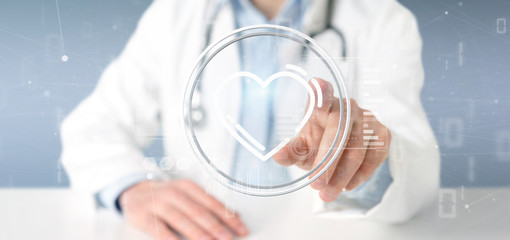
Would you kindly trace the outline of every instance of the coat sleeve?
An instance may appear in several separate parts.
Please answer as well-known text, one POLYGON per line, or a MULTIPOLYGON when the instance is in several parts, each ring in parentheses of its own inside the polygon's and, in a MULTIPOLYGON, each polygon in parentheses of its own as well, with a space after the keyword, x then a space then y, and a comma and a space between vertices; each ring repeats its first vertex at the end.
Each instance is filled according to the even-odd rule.
MULTIPOLYGON (((353 97, 357 100, 361 107, 372 111, 379 121, 390 130, 392 137, 389 156, 389 166, 393 181, 388 187, 380 203, 371 208, 362 212, 361 217, 365 218, 394 223, 406 221, 415 215, 421 208, 435 197, 439 187, 439 162, 440 158, 436 141, 422 106, 420 98, 420 94, 424 80, 424 74, 421 57, 422 43, 417 24, 413 14, 395 1, 381 1, 388 3, 376 9, 380 14, 376 15, 368 29, 358 36, 357 43, 362 46, 357 54, 357 64, 356 89, 353 97)), ((322 214, 339 217, 344 217, 351 209, 337 209, 326 206, 321 203, 319 209, 322 214)))
POLYGON ((119 58, 109 65, 102 75, 95 89, 64 121, 61 128, 63 149, 61 158, 68 174, 73 188, 89 192, 95 193, 125 176, 142 173, 146 171, 143 166, 143 150, 150 142, 150 136, 156 135, 159 130, 159 114, 160 110, 158 73, 161 72, 162 59, 160 51, 165 51, 154 46, 162 46, 161 41, 172 41, 161 34, 168 31, 159 31, 161 27, 171 27, 169 15, 172 1, 157 0, 148 9, 141 18, 136 30, 119 58))

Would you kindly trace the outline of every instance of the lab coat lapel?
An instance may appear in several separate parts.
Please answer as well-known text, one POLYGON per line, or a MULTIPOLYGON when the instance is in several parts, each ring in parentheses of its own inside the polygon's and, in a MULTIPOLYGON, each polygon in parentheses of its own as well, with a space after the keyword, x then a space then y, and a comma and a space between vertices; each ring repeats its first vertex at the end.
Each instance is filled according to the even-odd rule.
POLYGON ((304 16, 302 30, 305 34, 309 34, 313 32, 317 32, 325 29, 327 21, 326 17, 327 0, 315 0, 311 1, 309 7, 304 16))
MULTIPOLYGON (((236 143, 224 128, 217 126, 222 126, 220 117, 225 117, 218 113, 214 112, 216 100, 216 89, 223 79, 217 79, 219 75, 224 77, 233 73, 240 71, 239 54, 237 47, 233 45, 222 50, 215 58, 221 58, 217 60, 212 60, 217 63, 210 66, 214 67, 207 67, 207 71, 204 75, 203 90, 203 104, 208 113, 207 121, 209 122, 205 129, 208 140, 207 145, 213 146, 208 150, 212 151, 217 164, 221 161, 221 166, 217 166, 221 170, 230 171, 236 143), (221 62, 221 65, 216 64, 221 62)), ((224 37, 235 29, 233 9, 231 4, 226 4, 219 13, 216 21, 207 24, 212 24, 211 43, 212 44, 224 37)), ((228 88, 235 90, 226 92, 227 96, 221 99, 219 103, 223 106, 228 106, 233 117, 239 116, 239 110, 241 85, 239 81, 232 81, 228 88)), ((230 172, 225 173, 230 175, 230 172)))
MULTIPOLYGON (((324 49, 334 62, 339 69, 344 81, 348 95, 351 96, 355 93, 353 81, 354 78, 353 73, 354 73, 353 68, 352 61, 349 60, 349 56, 343 59, 342 55, 343 51, 349 51, 346 49, 342 49, 342 45, 341 40, 337 34, 332 31, 327 31, 327 33, 321 34, 314 39, 320 47, 324 49)), ((312 33, 320 32, 326 28, 327 24, 326 14, 328 6, 328 0, 315 0, 310 2, 310 5, 303 19, 303 24, 302 29, 303 33, 309 35, 312 33)), ((332 21, 332 25, 338 28, 343 32, 339 20, 342 19, 334 15, 332 21)), ((341 2, 337 1, 333 7, 335 8, 334 13, 339 13, 338 9, 341 2)), ((349 36, 344 36, 346 41, 349 36)), ((346 48, 348 48, 350 44, 346 44, 346 48)))

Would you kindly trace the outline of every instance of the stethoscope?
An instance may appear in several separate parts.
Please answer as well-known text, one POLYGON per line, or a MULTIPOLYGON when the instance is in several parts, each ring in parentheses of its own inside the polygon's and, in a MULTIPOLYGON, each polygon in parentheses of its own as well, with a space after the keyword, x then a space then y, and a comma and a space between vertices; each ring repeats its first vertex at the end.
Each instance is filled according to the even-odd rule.
MULTIPOLYGON (((336 27, 332 24, 334 1, 336 0, 328 0, 326 8, 327 8, 325 17, 326 21, 323 29, 308 34, 311 38, 315 38, 329 31, 333 31, 334 34, 337 35, 341 43, 341 56, 345 61, 347 54, 347 50, 345 38, 342 32, 336 27)), ((200 79, 197 83, 196 90, 193 97, 191 105, 191 117, 192 123, 194 127, 200 127, 204 125, 207 120, 207 114, 201 103, 202 102, 201 95, 201 82, 200 79)), ((218 16, 221 11, 226 5, 225 3, 229 1, 231 5, 233 0, 232 0, 228 1, 224 1, 216 6, 213 13, 210 17, 208 23, 212 23, 206 26, 205 35, 205 40, 203 50, 204 50, 210 45, 211 41, 212 34, 213 28, 213 23, 217 20, 218 16)), ((302 48, 302 56, 305 56, 307 49, 304 45, 302 48)))

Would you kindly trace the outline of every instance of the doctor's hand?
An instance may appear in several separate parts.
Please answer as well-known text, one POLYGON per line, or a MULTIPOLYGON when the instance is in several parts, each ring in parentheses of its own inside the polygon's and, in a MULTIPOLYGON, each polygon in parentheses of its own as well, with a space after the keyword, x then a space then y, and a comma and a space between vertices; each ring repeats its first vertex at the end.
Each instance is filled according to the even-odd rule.
POLYGON ((214 239, 223 240, 233 239, 234 233, 238 236, 244 236, 248 234, 248 230, 242 222, 237 214, 231 212, 221 203, 212 196, 208 194, 199 186, 189 180, 177 180, 169 182, 161 181, 145 181, 133 186, 120 195, 119 200, 124 214, 126 218, 130 223, 152 235, 155 239, 162 240, 179 240, 179 234, 191 240, 210 240, 214 239))
MULTIPOLYGON (((320 198, 326 202, 334 201, 342 191, 352 190, 371 177, 376 170, 388 156, 388 147, 391 141, 391 135, 388 129, 377 120, 370 112, 359 107, 355 100, 350 100, 351 108, 351 120, 349 124, 347 139, 337 158, 323 175, 311 184, 311 187, 319 191, 320 198), (382 146, 374 146, 382 143, 382 146)), ((329 150, 335 138, 340 118, 340 103, 338 98, 334 97, 332 84, 317 78, 323 97, 323 103, 320 108, 316 105, 310 118, 299 134, 277 153, 273 157, 276 162, 284 166, 295 165, 306 170, 310 170, 317 166, 329 150)), ((326 165, 324 164, 309 177, 315 176, 326 165)), ((317 97, 317 89, 310 83, 315 92, 317 97)), ((338 145, 333 148, 333 154, 338 147, 338 145)), ((342 126, 347 123, 341 122, 342 126)))

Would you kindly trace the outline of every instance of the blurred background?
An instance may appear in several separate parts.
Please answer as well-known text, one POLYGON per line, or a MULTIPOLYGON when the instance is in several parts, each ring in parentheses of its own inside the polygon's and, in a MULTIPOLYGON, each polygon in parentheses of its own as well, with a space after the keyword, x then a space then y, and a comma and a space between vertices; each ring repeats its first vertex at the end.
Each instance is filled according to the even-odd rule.
MULTIPOLYGON (((122 50, 136 26, 138 20, 151 1, 143 0, 2 0, 0 4, 0 187, 69 187, 69 181, 59 159, 61 151, 59 129, 62 119, 93 90, 103 70, 122 50)), ((440 146, 442 161, 442 186, 447 187, 506 186, 510 184, 510 97, 508 90, 510 86, 510 0, 463 1, 433 0, 428 1, 412 0, 401 0, 417 17, 424 42, 423 58, 426 74, 425 85, 421 97, 440 146)), ((148 155, 158 157, 162 155, 161 144, 157 142, 148 150, 148 155)))

